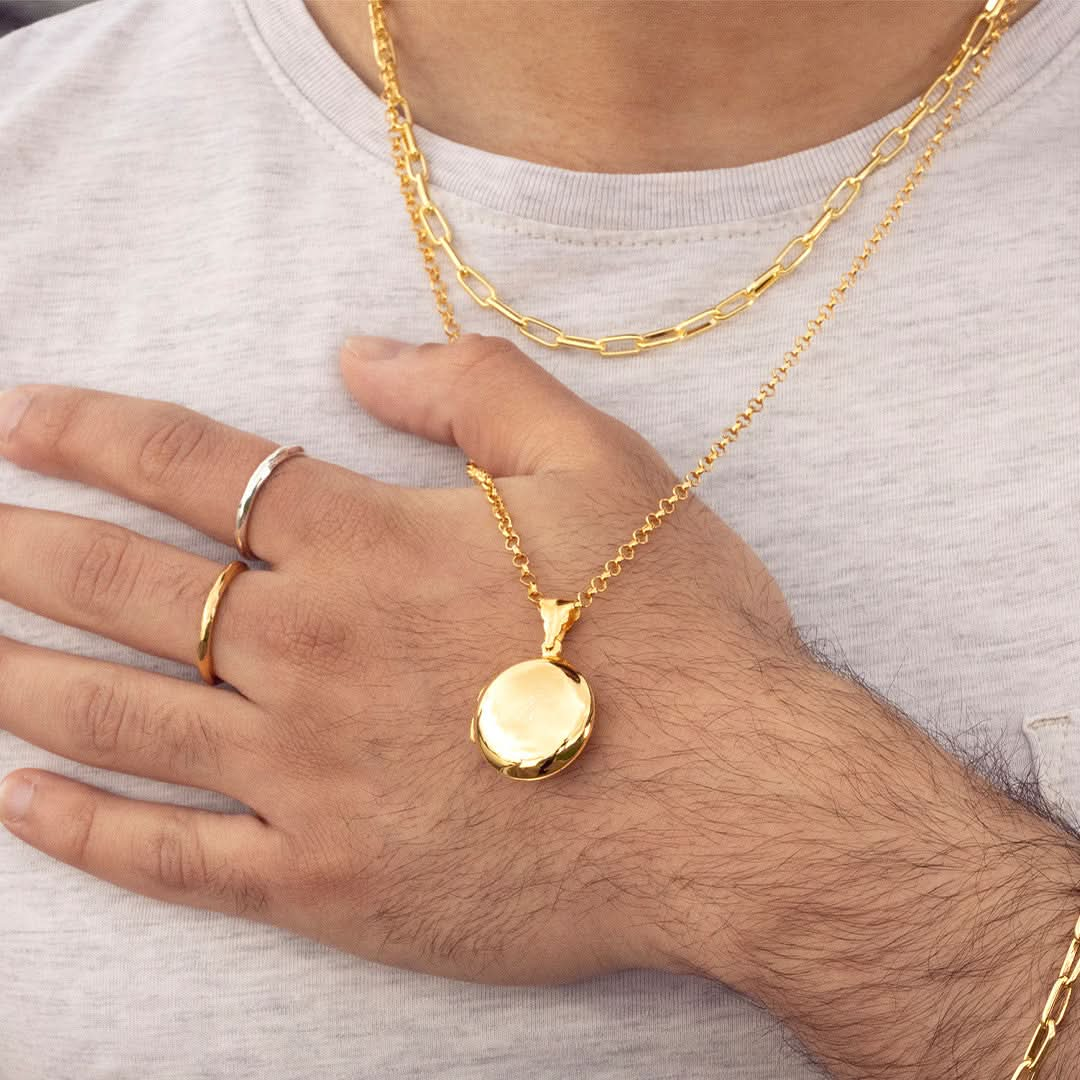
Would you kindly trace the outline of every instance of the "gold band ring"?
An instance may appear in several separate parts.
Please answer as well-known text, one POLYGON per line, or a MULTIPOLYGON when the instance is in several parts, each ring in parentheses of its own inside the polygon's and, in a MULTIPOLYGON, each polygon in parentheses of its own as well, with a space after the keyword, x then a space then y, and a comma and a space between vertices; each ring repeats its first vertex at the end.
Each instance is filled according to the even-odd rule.
POLYGON ((201 617, 200 634, 196 656, 196 665, 204 682, 212 686, 218 681, 214 671, 211 647, 214 626, 222 596, 229 585, 239 574, 250 568, 243 561, 233 561, 222 570, 213 585, 206 599, 201 617))
POLYGON ((237 549, 246 558, 258 558, 249 546, 247 537, 250 517, 256 496, 277 466, 293 457, 304 455, 302 446, 280 446, 264 459, 254 470, 246 486, 237 509, 234 538, 237 549))

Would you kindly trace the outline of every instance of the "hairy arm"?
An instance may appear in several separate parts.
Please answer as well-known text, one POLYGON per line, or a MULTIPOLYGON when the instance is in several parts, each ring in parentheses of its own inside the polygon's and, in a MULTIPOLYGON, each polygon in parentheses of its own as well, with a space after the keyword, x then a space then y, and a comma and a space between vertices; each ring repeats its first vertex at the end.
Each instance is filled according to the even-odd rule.
MULTIPOLYGON (((685 805, 706 827, 678 893, 688 940, 697 944, 700 961, 686 966, 734 985, 786 1022, 812 1057, 839 1080, 933 1080, 1009 1080, 1022 1058, 1063 960, 1080 910, 1080 840, 1040 799, 1037 792, 1014 783, 991 783, 975 761, 967 765, 861 682, 814 665, 773 666, 768 705, 755 710, 755 757, 773 763, 742 796, 746 824, 711 838, 725 865, 710 857, 706 784, 685 805), (741 834, 756 839, 731 860, 732 837, 741 834)), ((1077 1016, 1066 1021, 1046 1057, 1039 1080, 1080 1076, 1080 1006, 1077 1016)))

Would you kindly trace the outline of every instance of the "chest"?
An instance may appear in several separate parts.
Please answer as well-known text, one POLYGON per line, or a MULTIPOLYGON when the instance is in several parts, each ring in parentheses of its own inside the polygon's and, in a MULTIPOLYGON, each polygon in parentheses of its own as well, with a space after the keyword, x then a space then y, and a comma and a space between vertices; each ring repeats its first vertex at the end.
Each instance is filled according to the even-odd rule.
MULTIPOLYGON (((897 235, 779 393, 702 488, 701 497, 748 541, 778 580, 806 637, 959 748, 994 754, 1017 776, 1037 767, 1048 794, 1080 819, 1080 496, 1073 439, 1080 428, 1080 399, 1070 381, 1080 319, 1040 284, 1051 271, 1049 254, 1015 234, 994 241, 1017 252, 1006 320, 994 300, 1003 263, 968 265, 960 289, 949 253, 971 243, 963 225, 931 201, 923 225, 897 235)), ((4 382, 64 381, 177 402, 388 482, 437 486, 466 483, 459 453, 383 429, 351 403, 337 374, 336 349, 349 331, 437 341, 441 333, 395 190, 344 208, 337 192, 312 179, 302 210, 272 195, 251 198, 231 227, 234 195, 173 206, 167 220, 138 229, 120 211, 81 222, 88 257, 77 274, 63 273, 62 245, 43 243, 5 275, 4 382)), ((44 1017, 62 1015, 73 1032, 104 971, 112 991, 106 1013, 145 1025, 121 1042, 104 1033, 86 1033, 93 1054, 136 1053, 150 1061, 183 1026, 169 1022, 178 1000, 214 996, 216 1011, 193 1019, 233 1054, 237 1029, 252 1031, 248 1060, 292 1061, 281 1014, 305 1010, 320 1047, 340 1038, 350 1063, 379 1048, 388 1061, 407 1060, 410 1029, 457 1048, 470 1044, 466 1028, 446 1036, 471 991, 422 985, 405 974, 365 970, 247 924, 204 924, 195 913, 149 906, 12 846, 4 853, 0 903, 9 917, 10 967, 50 999, 19 1022, 50 1041, 44 1017), (410 1019, 358 1031, 373 1002, 385 998, 410 1019), (60 942, 80 941, 76 972, 55 964, 60 942), (126 977, 119 956, 138 955, 139 978, 126 977), (224 973, 212 960, 219 947, 233 959, 224 973)), ((709 335, 636 361, 602 363, 536 346, 456 291, 453 302, 466 329, 506 334, 578 392, 640 430, 682 471, 734 417, 825 297, 871 220, 852 215, 853 225, 752 311, 709 335)), ((562 236, 462 218, 476 262, 529 310, 582 334, 664 325, 752 277, 761 254, 781 247, 798 222, 794 216, 754 228, 681 237, 640 236, 630 243, 571 244, 562 236)), ((225 561, 231 553, 173 521, 100 492, 22 473, 0 462, 0 498, 109 520, 225 561)), ((224 808, 214 797, 62 763, 0 732, 0 770, 39 764, 133 795, 224 808)), ((115 645, 0 605, 0 633, 44 646, 168 669, 115 645)), ((595 987, 592 1007, 616 1023, 631 1000, 651 1019, 664 1001, 678 1014, 692 986, 595 987)), ((543 1000, 498 996, 500 1017, 526 1031, 546 1009, 553 1024, 566 1005, 555 990, 543 1000)), ((176 1045, 166 1054, 189 1062, 197 1051, 176 1045)), ((69 1062, 83 1052, 68 1045, 56 1052, 69 1062)), ((680 1074, 696 1076, 702 1056, 680 1074)))

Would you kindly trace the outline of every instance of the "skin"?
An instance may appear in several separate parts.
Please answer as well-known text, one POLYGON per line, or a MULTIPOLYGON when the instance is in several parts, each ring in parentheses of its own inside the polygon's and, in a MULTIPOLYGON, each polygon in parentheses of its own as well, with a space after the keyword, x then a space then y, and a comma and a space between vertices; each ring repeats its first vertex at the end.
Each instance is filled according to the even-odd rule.
MULTIPOLYGON (((539 652, 540 630, 479 491, 397 489, 322 462, 297 458, 277 472, 256 503, 250 542, 270 567, 241 575, 227 592, 215 637, 215 662, 230 686, 214 688, 0 639, 0 723, 13 734, 78 762, 223 792, 251 807, 251 814, 223 815, 124 799, 46 771, 18 770, 0 788, 0 814, 12 834, 58 859, 144 895, 284 926, 371 960, 496 984, 565 981, 632 966, 703 975, 752 996, 784 1020, 839 1079, 1011 1076, 1060 965, 1080 901, 1080 842, 1029 792, 1006 793, 944 750, 879 695, 816 659, 799 639, 780 589, 750 547, 695 498, 686 503, 567 638, 567 657, 589 676, 600 704, 596 733, 582 758, 556 779, 517 784, 490 770, 465 735, 477 690, 499 669, 539 652)), ((660 456, 634 432, 579 400, 504 339, 468 334, 454 345, 424 344, 393 356, 371 338, 342 354, 344 381, 360 406, 389 425, 458 447, 496 473, 547 595, 574 594, 674 480, 660 456)), ((664 5, 672 37, 693 33, 704 46, 685 55, 674 128, 616 77, 613 60, 571 53, 546 105, 506 34, 501 96, 561 134, 555 161, 535 142, 484 142, 493 128, 451 129, 438 118, 434 93, 418 111, 437 130, 491 149, 574 167, 596 167, 595 143, 569 123, 583 88, 614 136, 602 160, 622 170, 730 165, 831 136, 798 110, 804 99, 840 134, 913 95, 898 72, 918 49, 880 49, 878 74, 895 89, 874 98, 849 56, 880 40, 861 3, 842 11, 825 0, 809 6, 843 28, 843 48, 823 31, 813 40, 856 112, 809 80, 783 109, 758 109, 764 40, 750 33, 751 5, 724 5, 738 40, 692 5, 664 5), (705 57, 749 103, 738 121, 716 107, 719 80, 703 78, 705 57)), ((15 387, 0 406, 26 406, 0 438, 0 452, 19 466, 117 492, 230 542, 238 493, 272 444, 172 405, 61 387, 15 387)), ((199 612, 220 565, 100 522, 0 504, 0 599, 168 658, 191 662, 199 612)), ((465 69, 495 79, 470 10, 445 3, 446 29, 460 24, 465 69)), ((559 16, 642 40, 641 5, 626 5, 620 27, 597 5, 561 6, 559 16)), ((1041 1080, 1077 1075, 1080 1045, 1066 1028, 1046 1061, 1041 1080)), ((910 37, 932 51, 940 25, 899 1, 874 18, 909 18, 910 37)), ((418 13, 401 53, 419 57, 436 8, 393 4, 395 14, 418 13)), ((795 4, 769 7, 778 43, 809 22, 795 4)), ((457 83, 433 62, 423 67, 455 117, 457 83)), ((943 20, 968 21, 973 5, 935 5, 943 20)), ((348 59, 348 40, 329 34, 348 59)))
MULTIPOLYGON (((807 149, 860 128, 917 97, 946 66, 982 4, 977 0, 478 0, 386 0, 385 9, 398 60, 401 87, 420 126, 461 143, 508 156, 571 169, 604 172, 657 172, 737 166, 807 149)), ((365 5, 334 0, 307 0, 307 7, 329 41, 370 89, 382 92, 365 5)), ((1014 20, 1029 12, 1037 0, 1019 0, 1014 20)))
MULTIPOLYGON (((567 657, 591 678, 602 712, 582 759, 553 779, 527 784, 499 776, 466 738, 476 691, 506 665, 539 654, 541 623, 516 579, 481 491, 399 489, 306 457, 282 466, 255 502, 250 543, 271 568, 239 575, 225 596, 214 641, 216 666, 233 691, 0 640, 0 721, 12 733, 78 762, 224 792, 253 811, 231 816, 128 800, 48 772, 22 769, 6 778, 0 798, 8 830, 56 858, 144 895, 270 922, 384 963, 492 983, 563 982, 632 966, 706 975, 753 996, 783 1017, 837 1077, 1007 1076, 1029 1038, 1079 910, 1080 846, 1064 828, 990 786, 856 681, 825 668, 801 645, 780 589, 751 549, 700 501, 690 499, 567 637, 567 657)), ((547 594, 573 594, 674 479, 657 453, 634 432, 579 399, 503 338, 468 334, 452 345, 422 344, 391 357, 377 339, 362 339, 343 358, 345 382, 361 406, 389 425, 459 447, 496 473, 547 594)), ((63 387, 19 387, 0 399, 25 408, 0 450, 18 466, 119 492, 230 543, 237 495, 272 444, 176 406, 63 387)), ((40 510, 1 506, 0 599, 158 655, 192 662, 194 626, 220 565, 103 523, 40 510)), ((1063 1039, 1047 1077, 1072 1075, 1080 1045, 1063 1039)))

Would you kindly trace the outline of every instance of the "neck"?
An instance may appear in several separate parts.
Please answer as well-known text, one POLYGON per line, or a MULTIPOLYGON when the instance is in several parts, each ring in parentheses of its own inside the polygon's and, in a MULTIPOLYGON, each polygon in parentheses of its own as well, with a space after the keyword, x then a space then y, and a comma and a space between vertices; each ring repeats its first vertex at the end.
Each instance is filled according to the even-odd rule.
MULTIPOLYGON (((976 0, 578 0, 385 0, 386 20, 397 54, 399 83, 418 124, 449 139, 501 155, 576 170, 629 173, 695 170, 743 165, 788 154, 830 141, 880 118, 918 96, 945 67, 983 3, 976 0)), ((382 85, 372 49, 366 2, 307 0, 308 8, 325 36, 368 87, 380 94, 382 85)), ((1022 17, 1038 0, 1018 0, 1012 20, 1022 17)))

